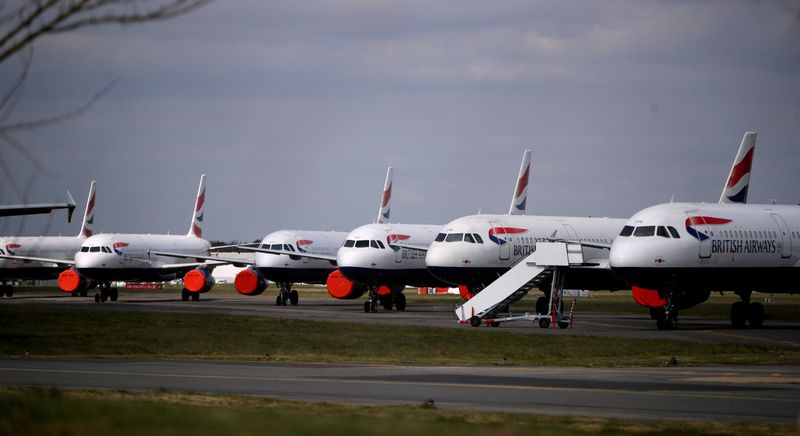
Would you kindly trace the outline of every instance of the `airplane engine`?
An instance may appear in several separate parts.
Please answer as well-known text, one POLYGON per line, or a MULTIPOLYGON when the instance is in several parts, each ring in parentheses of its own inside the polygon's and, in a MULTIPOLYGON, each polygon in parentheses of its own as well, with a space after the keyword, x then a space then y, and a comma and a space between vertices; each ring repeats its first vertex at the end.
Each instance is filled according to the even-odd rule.
POLYGON ((238 273, 236 276, 234 284, 236 289, 240 294, 250 296, 257 296, 264 292, 268 285, 268 281, 254 268, 250 267, 238 273))
POLYGON ((657 290, 653 290, 634 286, 632 286, 632 298, 641 306, 649 308, 660 308, 665 306, 666 302, 659 294, 657 290))
POLYGON ((474 297, 474 295, 470 290, 468 286, 464 285, 459 285, 458 287, 460 296, 465 300, 469 300, 474 297))
POLYGON ((183 279, 185 289, 193 293, 204 293, 210 291, 215 284, 215 280, 209 271, 197 268, 186 273, 183 279))
POLYGON ((58 284, 61 291, 71 293, 84 291, 95 287, 97 285, 94 281, 83 276, 74 268, 69 269, 61 272, 58 278, 58 284))
POLYGON ((329 295, 335 298, 348 300, 352 299, 356 299, 362 296, 367 290, 366 286, 356 284, 344 277, 339 270, 335 270, 327 278, 326 284, 329 295))

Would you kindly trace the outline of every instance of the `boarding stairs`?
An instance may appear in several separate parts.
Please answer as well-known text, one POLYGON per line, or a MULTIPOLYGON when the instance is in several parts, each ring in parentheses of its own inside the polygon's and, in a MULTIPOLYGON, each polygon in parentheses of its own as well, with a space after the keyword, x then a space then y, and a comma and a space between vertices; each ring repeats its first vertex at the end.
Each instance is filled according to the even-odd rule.
POLYGON ((496 326, 503 322, 526 320, 539 323, 540 327, 558 326, 563 328, 569 325, 569 320, 563 319, 563 305, 560 300, 565 270, 571 266, 583 265, 583 249, 580 242, 566 241, 557 241, 553 242, 538 242, 534 252, 520 261, 512 268, 454 311, 460 323, 469 324, 475 327, 485 324, 496 326), (548 314, 527 313, 515 316, 508 311, 511 304, 522 299, 530 290, 551 279, 551 288, 548 314))

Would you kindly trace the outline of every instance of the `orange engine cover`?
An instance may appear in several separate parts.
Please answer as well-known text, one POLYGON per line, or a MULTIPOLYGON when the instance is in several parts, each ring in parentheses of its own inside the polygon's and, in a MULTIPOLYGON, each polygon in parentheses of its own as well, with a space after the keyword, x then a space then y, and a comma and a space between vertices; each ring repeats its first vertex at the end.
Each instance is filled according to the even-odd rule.
POLYGON ((635 286, 632 286, 632 295, 634 300, 641 306, 651 308, 663 307, 666 303, 666 301, 659 294, 657 290, 646 289, 635 286))
POLYGON ((259 295, 264 292, 267 286, 267 282, 256 270, 249 268, 239 272, 236 276, 234 284, 237 291, 238 292, 243 295, 254 296, 259 295))
POLYGON ((183 279, 185 288, 190 292, 203 293, 207 292, 214 286, 215 282, 214 278, 210 274, 203 270, 199 269, 193 269, 185 274, 183 279))
POLYGON ((58 277, 58 284, 60 289, 65 292, 73 292, 81 288, 81 284, 82 278, 78 272, 73 269, 68 269, 60 273, 58 277))
POLYGON ((329 295, 338 299, 355 299, 361 297, 366 291, 366 286, 357 285, 343 276, 339 270, 334 270, 327 278, 326 284, 329 295))
POLYGON ((466 300, 470 300, 474 295, 469 289, 466 285, 459 285, 458 289, 459 289, 460 296, 466 300))

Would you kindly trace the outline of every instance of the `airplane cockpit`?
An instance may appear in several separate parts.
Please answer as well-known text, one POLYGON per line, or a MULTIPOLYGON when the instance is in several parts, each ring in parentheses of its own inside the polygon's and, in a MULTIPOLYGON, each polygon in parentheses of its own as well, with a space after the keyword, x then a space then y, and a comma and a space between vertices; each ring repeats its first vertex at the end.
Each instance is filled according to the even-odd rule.
POLYGON ((484 243, 480 235, 476 233, 439 233, 433 242, 462 242, 482 244, 484 243))
POLYGON ((101 252, 110 254, 112 253, 112 249, 110 247, 106 246, 82 246, 79 251, 83 253, 88 253, 86 252, 95 253, 101 252))
POLYGON ((343 247, 348 248, 366 248, 385 249, 386 247, 382 241, 378 240, 358 240, 348 239, 344 242, 343 247))
POLYGON ((636 226, 625 225, 619 235, 621 237, 652 237, 656 236, 664 238, 670 238, 679 239, 680 235, 676 229, 672 226, 656 226, 652 225, 636 226))

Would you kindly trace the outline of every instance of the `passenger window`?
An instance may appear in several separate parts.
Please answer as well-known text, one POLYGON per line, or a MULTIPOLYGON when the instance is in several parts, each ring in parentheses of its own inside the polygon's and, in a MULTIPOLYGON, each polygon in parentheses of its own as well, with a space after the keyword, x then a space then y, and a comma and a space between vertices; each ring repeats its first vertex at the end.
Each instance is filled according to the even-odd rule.
POLYGON ((483 241, 479 234, 473 234, 474 237, 477 243, 482 244, 483 244, 483 241))
POLYGON ((463 240, 463 233, 453 233, 447 235, 445 241, 448 242, 459 242, 463 240))
POLYGON ((441 242, 445 240, 446 234, 444 233, 440 233, 436 236, 435 241, 436 242, 441 242))
POLYGON ((102 249, 98 246, 92 246, 94 247, 90 247, 90 252, 100 252, 101 250, 102 249))
POLYGON ((656 232, 657 236, 668 238, 670 237, 668 233, 666 228, 663 226, 658 226, 656 232))
POLYGON ((89 252, 89 247, 85 246, 83 246, 82 248, 81 246, 80 252, 89 252))
POLYGON ((379 247, 376 240, 372 240, 370 241, 370 245, 373 249, 374 248, 378 249, 379 247))
POLYGON ((680 236, 677 230, 672 226, 667 226, 667 228, 669 232, 673 238, 680 238, 680 236))
POLYGON ((655 233, 655 226, 641 226, 636 228, 634 232, 634 236, 639 237, 644 237, 653 236, 655 233))
POLYGON ((355 245, 355 241, 353 240, 346 240, 344 244, 344 247, 348 247, 349 248, 354 246, 355 245))
POLYGON ((619 236, 627 237, 632 235, 634 231, 634 227, 625 225, 627 226, 624 226, 619 236))
POLYGON ((464 235, 464 240, 469 243, 475 243, 474 239, 472 235, 467 233, 467 234, 464 235))
POLYGON ((369 240, 359 240, 355 242, 355 247, 358 248, 365 248, 369 247, 369 240))
POLYGON ((381 242, 383 241, 378 240, 376 241, 378 245, 381 249, 385 249, 385 247, 383 243, 381 242))

